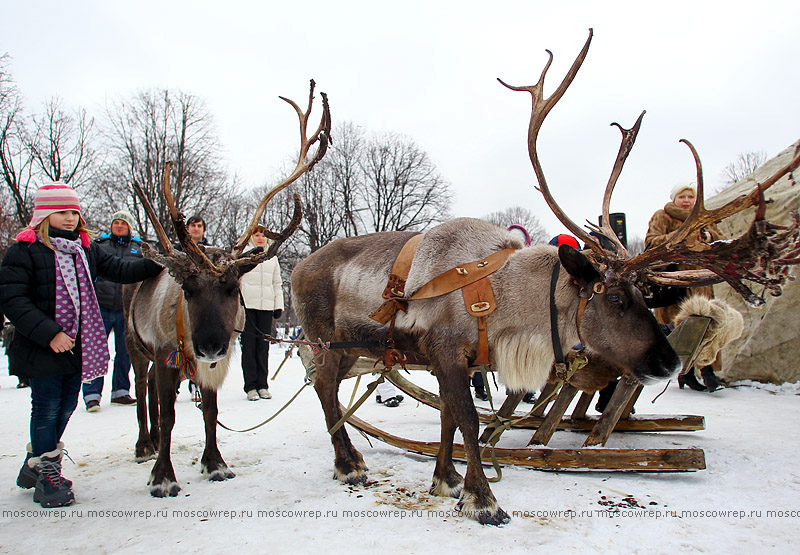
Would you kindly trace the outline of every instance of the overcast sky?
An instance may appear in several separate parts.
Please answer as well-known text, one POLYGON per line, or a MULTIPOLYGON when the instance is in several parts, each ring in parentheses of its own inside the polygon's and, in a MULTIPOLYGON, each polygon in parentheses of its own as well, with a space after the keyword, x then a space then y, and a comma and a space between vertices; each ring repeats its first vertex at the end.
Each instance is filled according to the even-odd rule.
POLYGON ((593 27, 594 37, 588 57, 569 91, 546 120, 539 138, 542 164, 552 192, 573 221, 597 220, 603 190, 619 145, 619 132, 608 125, 615 120, 629 128, 643 108, 648 110, 637 142, 620 180, 610 209, 628 214, 628 234, 643 236, 651 213, 664 205, 673 184, 694 178, 694 163, 681 138, 692 140, 703 161, 708 188, 719 187, 724 166, 745 151, 764 151, 770 158, 800 138, 800 54, 800 1, 555 2, 519 1, 292 2, 139 0, 135 2, 0 0, 0 52, 12 55, 11 70, 30 111, 38 110, 46 99, 58 95, 66 107, 82 107, 100 117, 111 102, 154 87, 179 89, 204 99, 214 118, 231 167, 251 187, 268 181, 298 145, 296 115, 277 95, 304 102, 310 77, 329 95, 334 122, 350 121, 370 131, 392 131, 408 136, 427 152, 455 193, 453 216, 478 216, 518 204, 530 208, 553 235, 564 231, 533 187, 536 181, 525 149, 530 96, 504 89, 495 78, 517 85, 534 85, 547 59, 545 48, 556 55, 547 80, 546 94, 555 89, 593 27))

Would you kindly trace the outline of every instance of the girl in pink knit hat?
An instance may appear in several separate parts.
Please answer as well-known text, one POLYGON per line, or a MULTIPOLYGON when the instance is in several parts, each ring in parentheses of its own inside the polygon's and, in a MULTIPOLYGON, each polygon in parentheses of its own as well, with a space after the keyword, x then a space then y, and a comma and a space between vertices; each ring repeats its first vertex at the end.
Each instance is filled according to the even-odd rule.
POLYGON ((65 506, 74 501, 72 482, 61 476, 61 463, 64 452, 61 438, 71 415, 77 405, 81 382, 91 380, 107 372, 109 357, 104 329, 93 285, 97 274, 115 282, 132 283, 158 275, 162 267, 147 259, 127 261, 104 252, 90 240, 76 192, 66 183, 56 182, 41 186, 36 193, 33 216, 28 226, 16 236, 17 242, 8 249, 0 266, 0 302, 7 317, 16 328, 9 352, 10 366, 15 374, 28 379, 31 389, 30 441, 26 458, 17 479, 17 485, 26 489, 34 488, 34 501, 45 507, 65 506))

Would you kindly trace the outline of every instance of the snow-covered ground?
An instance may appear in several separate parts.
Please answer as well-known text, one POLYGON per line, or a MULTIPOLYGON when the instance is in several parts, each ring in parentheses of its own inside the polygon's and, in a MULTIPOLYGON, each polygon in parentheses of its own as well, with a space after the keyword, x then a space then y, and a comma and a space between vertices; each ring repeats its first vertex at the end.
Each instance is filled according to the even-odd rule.
MULTIPOLYGON (((699 447, 705 450, 708 470, 690 473, 548 472, 505 467, 502 480, 491 486, 501 506, 513 517, 510 525, 489 528, 454 513, 455 500, 428 496, 434 461, 360 436, 350 428, 350 434, 370 469, 371 484, 355 488, 332 480, 333 453, 315 392, 307 387, 292 405, 268 425, 244 434, 219 429, 219 448, 237 478, 216 484, 202 479, 198 466, 204 443, 202 418, 182 385, 172 446, 173 464, 182 489, 177 498, 152 499, 146 486, 152 463, 137 464, 132 460, 137 431, 134 407, 109 405, 109 378, 100 413, 87 413, 80 402, 63 439, 75 464, 65 461, 65 475, 74 481, 75 505, 49 511, 32 502, 32 492, 16 488, 15 481, 28 437, 29 389, 16 389, 3 355, 0 359, 0 402, 3 425, 0 430, 0 553, 86 552, 93 553, 189 552, 244 553, 255 551, 303 553, 321 549, 327 553, 526 552, 544 547, 545 552, 601 552, 668 553, 682 552, 749 553, 766 549, 794 553, 800 537, 799 401, 800 385, 768 386, 747 382, 711 395, 678 389, 674 381, 653 406, 650 402, 663 386, 646 387, 636 407, 638 414, 704 414, 707 429, 701 432, 612 434, 608 447, 653 448, 699 447)), ((237 361, 220 394, 220 421, 232 428, 245 428, 261 422, 283 405, 302 386, 304 373, 298 357, 292 357, 270 385, 274 399, 246 402, 237 361)), ((398 408, 388 408, 369 400, 357 414, 395 434, 416 439, 438 440, 438 413, 407 398, 398 408)), ((550 447, 580 447, 585 434, 558 431, 550 447)), ((532 432, 514 429, 504 435, 501 446, 524 447, 532 432)), ((414 372, 413 381, 435 390, 435 380, 425 372, 414 372)), ((283 358, 283 348, 272 346, 270 366, 273 372, 283 358)), ((346 404, 355 379, 344 383, 341 398, 346 404)))

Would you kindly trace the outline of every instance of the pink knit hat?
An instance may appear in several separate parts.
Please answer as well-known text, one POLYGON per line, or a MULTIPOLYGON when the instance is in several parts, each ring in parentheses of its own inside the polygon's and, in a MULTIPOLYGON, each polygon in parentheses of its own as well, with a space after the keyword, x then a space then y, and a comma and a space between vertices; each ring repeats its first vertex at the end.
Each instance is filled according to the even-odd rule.
MULTIPOLYGON (((53 182, 41 186, 36 193, 34 204, 34 212, 28 227, 15 237, 19 241, 33 242, 36 240, 35 231, 36 227, 50 215, 56 212, 71 210, 81 212, 78 196, 74 189, 64 182, 53 182)), ((84 232, 80 233, 83 246, 88 246, 90 241, 88 235, 84 232)), ((79 223, 85 227, 85 222, 81 215, 79 223)))

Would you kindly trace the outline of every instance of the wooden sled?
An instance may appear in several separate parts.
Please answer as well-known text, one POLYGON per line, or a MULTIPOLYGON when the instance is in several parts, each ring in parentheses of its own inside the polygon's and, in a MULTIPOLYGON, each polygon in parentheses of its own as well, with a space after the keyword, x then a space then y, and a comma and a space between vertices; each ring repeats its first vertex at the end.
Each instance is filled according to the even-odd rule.
MULTIPOLYGON (((551 401, 540 403, 528 415, 514 412, 525 393, 509 394, 496 414, 477 406, 479 419, 486 424, 479 441, 492 444, 481 451, 484 462, 524 466, 545 470, 694 471, 706 469, 703 449, 617 449, 604 447, 612 432, 697 431, 705 428, 704 417, 695 415, 632 415, 632 410, 642 390, 642 385, 629 374, 623 373, 602 415, 586 416, 595 392, 583 391, 570 416, 564 415, 580 390, 569 381, 565 383, 549 382, 539 395, 542 400, 560 387, 551 401), (511 449, 496 447, 501 434, 508 427, 537 429, 528 444, 541 446, 511 449), (585 430, 589 433, 580 449, 545 448, 556 430, 585 430)), ((691 316, 668 337, 687 368, 709 327, 709 318, 691 316)), ((416 441, 390 434, 351 414, 347 422, 363 433, 397 447, 418 453, 434 456, 438 453, 440 443, 416 441)), ((421 403, 439 409, 439 396, 422 388, 405 378, 396 368, 386 372, 386 378, 404 392, 421 403)), ((361 358, 348 376, 375 372, 374 361, 361 358)), ((453 458, 464 460, 463 446, 455 444, 453 458)), ((574 381, 581 386, 581 376, 591 375, 593 369, 590 363, 574 381)), ((408 370, 429 370, 425 367, 409 366, 408 370)), ((602 384, 608 383, 608 379, 600 377, 602 384)))

